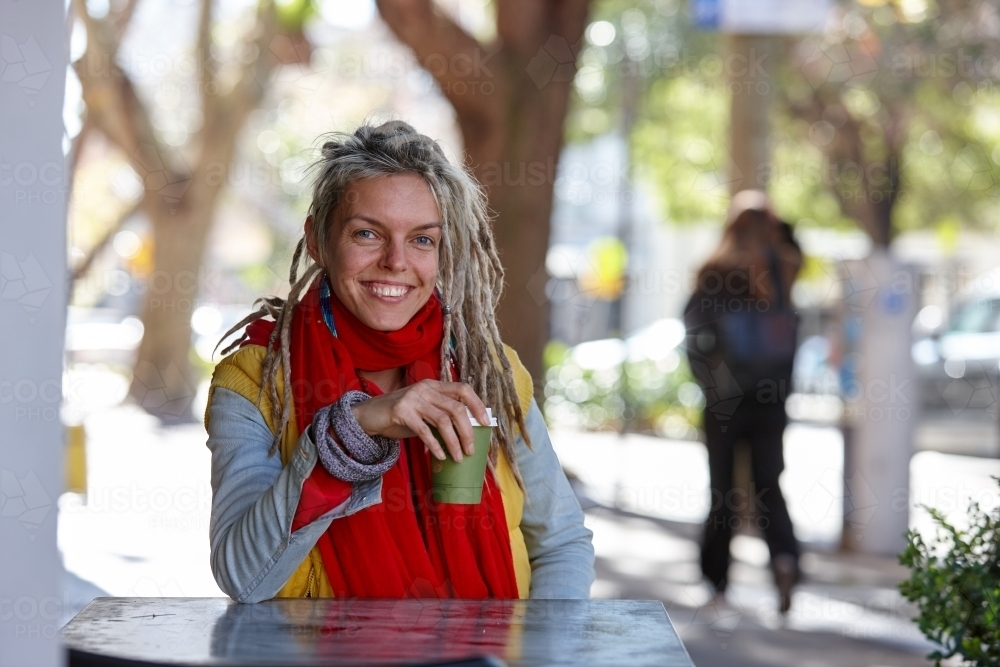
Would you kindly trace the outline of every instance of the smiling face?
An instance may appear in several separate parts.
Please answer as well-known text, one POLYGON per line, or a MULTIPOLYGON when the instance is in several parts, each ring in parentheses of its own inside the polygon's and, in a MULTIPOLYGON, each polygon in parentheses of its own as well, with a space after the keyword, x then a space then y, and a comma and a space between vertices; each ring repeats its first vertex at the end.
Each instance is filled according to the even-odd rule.
POLYGON ((378 331, 394 331, 402 328, 427 301, 434 291, 438 269, 438 251, 442 233, 441 215, 426 180, 415 174, 398 174, 356 181, 347 188, 341 203, 334 212, 324 262, 320 260, 310 229, 313 220, 306 221, 310 255, 319 263, 324 264, 331 279, 331 286, 338 299, 364 324, 378 331))

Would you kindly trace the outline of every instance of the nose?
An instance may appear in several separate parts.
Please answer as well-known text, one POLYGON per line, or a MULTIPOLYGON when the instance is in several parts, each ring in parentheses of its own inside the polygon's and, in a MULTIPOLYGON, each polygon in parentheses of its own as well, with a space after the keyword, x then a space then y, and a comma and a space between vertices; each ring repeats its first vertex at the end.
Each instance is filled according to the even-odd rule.
POLYGON ((407 267, 405 251, 405 241, 401 239, 391 239, 385 244, 383 254, 380 263, 381 268, 394 272, 403 272, 407 267))

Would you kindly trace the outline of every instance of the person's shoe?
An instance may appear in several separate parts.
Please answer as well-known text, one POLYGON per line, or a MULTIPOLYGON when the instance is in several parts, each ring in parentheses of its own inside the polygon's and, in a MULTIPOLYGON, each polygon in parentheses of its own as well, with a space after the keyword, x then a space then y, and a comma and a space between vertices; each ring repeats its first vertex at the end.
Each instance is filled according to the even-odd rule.
POLYGON ((779 610, 782 615, 786 615, 790 609, 793 588, 798 578, 798 567, 796 558, 789 554, 779 554, 772 559, 772 567, 775 581, 779 595, 779 610))
POLYGON ((724 608, 728 606, 728 602, 724 590, 714 590, 712 597, 708 603, 709 606, 721 607, 724 608))

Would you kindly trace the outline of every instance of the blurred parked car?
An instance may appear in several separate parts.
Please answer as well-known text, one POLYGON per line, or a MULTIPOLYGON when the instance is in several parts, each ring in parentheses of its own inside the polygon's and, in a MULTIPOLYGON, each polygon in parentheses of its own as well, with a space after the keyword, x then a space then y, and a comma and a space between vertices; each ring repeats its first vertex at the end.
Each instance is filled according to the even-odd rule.
POLYGON ((920 312, 914 327, 917 333, 911 350, 916 366, 921 401, 925 409, 946 409, 957 415, 967 411, 985 411, 995 416, 997 407, 997 380, 1000 360, 1000 272, 995 280, 980 279, 964 296, 945 324, 941 309, 936 306, 927 306, 920 312))

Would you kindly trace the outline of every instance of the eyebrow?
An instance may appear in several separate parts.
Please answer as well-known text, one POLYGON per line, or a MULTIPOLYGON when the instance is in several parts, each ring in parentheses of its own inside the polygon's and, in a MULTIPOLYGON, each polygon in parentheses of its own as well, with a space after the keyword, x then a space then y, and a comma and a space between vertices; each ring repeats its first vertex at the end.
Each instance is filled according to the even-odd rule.
MULTIPOLYGON (((348 222, 355 219, 359 219, 374 225, 381 227, 385 227, 385 224, 379 220, 374 218, 359 214, 353 214, 347 220, 348 222)), ((424 230, 434 228, 443 228, 443 223, 436 221, 430 222, 415 227, 414 230, 424 230)))

